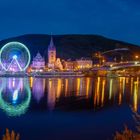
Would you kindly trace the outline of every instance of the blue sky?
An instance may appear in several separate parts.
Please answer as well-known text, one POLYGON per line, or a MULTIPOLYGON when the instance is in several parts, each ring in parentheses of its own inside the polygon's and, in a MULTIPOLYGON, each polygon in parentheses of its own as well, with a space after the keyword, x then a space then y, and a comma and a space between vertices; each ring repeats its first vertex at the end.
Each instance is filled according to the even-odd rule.
POLYGON ((96 34, 105 36, 111 38, 128 42, 140 45, 140 11, 139 4, 140 6, 140 1, 136 0, 23 0, 0 0, 0 39, 4 39, 6 38, 24 34, 37 33, 50 34, 51 32, 54 34, 96 34))

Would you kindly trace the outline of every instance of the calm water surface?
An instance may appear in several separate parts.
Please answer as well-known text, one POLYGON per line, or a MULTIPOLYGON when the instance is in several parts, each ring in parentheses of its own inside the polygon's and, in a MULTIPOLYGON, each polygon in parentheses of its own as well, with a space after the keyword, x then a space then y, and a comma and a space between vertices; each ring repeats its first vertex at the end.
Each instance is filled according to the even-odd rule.
POLYGON ((125 123, 131 130, 136 130, 137 123, 137 119, 134 117, 139 114, 140 108, 140 80, 138 77, 134 78, 133 77, 107 78, 100 77, 94 78, 90 78, 50 78, 46 79, 40 78, 0 78, 0 134, 2 135, 4 129, 6 128, 13 129, 21 134, 21 140, 79 140, 103 140, 112 139, 113 134, 117 131, 122 130, 125 123))

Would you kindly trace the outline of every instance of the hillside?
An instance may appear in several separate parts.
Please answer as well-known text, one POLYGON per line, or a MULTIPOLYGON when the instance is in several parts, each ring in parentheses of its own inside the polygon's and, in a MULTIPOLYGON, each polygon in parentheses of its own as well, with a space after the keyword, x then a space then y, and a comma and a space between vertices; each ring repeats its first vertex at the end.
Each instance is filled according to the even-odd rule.
MULTIPOLYGON (((70 58, 74 59, 82 57, 91 57, 94 52, 97 51, 101 51, 101 52, 117 48, 128 48, 133 52, 140 52, 140 47, 138 46, 123 42, 106 38, 102 36, 92 35, 55 35, 53 36, 54 40, 54 43, 56 47, 57 53, 57 57, 59 57, 63 59, 67 59, 70 58)), ((35 56, 38 51, 46 58, 47 58, 47 52, 48 46, 50 39, 50 35, 42 35, 32 34, 34 35, 28 34, 30 35, 25 35, 7 39, 5 40, 0 41, 0 47, 1 47, 5 44, 11 41, 18 41, 26 45, 29 49, 31 51, 32 57, 35 56)))

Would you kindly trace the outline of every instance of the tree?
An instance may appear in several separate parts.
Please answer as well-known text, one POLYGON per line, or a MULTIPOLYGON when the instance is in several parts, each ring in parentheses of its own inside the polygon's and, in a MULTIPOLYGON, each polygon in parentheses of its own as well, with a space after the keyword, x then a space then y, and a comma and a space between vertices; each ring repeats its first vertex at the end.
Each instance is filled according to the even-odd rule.
POLYGON ((140 140, 140 134, 138 133, 136 133, 128 129, 126 125, 125 128, 123 132, 122 133, 116 132, 116 135, 114 136, 114 140, 140 140))
POLYGON ((1 140, 19 140, 20 138, 19 132, 17 135, 14 131, 13 129, 11 133, 10 134, 9 129, 6 128, 6 132, 4 136, 3 134, 3 139, 1 140))

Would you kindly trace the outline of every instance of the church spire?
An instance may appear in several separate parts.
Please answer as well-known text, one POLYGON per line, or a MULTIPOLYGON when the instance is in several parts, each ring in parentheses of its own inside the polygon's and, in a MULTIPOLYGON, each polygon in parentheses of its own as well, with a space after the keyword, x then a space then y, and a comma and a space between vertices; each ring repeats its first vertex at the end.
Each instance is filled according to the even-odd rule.
POLYGON ((53 39, 52 34, 51 37, 50 43, 48 49, 51 50, 56 50, 53 39))
POLYGON ((56 60, 56 49, 54 44, 52 34, 51 37, 50 43, 48 47, 48 67, 50 68, 54 68, 56 60))
POLYGON ((51 36, 50 46, 54 46, 53 37, 51 36))

